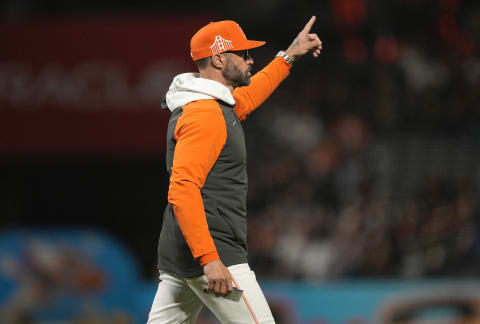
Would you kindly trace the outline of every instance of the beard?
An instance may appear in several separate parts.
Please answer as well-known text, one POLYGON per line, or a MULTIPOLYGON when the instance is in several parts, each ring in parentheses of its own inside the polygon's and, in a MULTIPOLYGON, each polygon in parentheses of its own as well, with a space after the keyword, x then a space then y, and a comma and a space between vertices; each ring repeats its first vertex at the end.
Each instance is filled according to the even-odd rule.
POLYGON ((250 84, 250 80, 252 68, 251 65, 245 72, 241 72, 239 68, 230 60, 228 60, 225 69, 221 72, 226 81, 235 88, 243 86, 246 86, 250 84))

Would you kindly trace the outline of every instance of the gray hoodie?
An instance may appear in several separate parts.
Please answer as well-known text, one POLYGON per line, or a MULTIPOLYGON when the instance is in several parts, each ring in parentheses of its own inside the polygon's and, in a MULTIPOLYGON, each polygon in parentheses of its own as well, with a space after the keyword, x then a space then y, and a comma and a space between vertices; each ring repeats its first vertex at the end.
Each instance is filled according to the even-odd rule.
MULTIPOLYGON (((175 152, 176 142, 174 134, 178 119, 182 115, 184 106, 194 101, 207 99, 215 100, 221 109, 226 126, 227 136, 225 143, 221 152, 209 173, 203 186, 200 190, 209 231, 221 260, 225 266, 229 266, 247 262, 247 233, 246 212, 247 178, 246 167, 247 163, 245 143, 243 129, 233 109, 235 101, 229 89, 225 86, 215 81, 201 78, 196 73, 185 73, 175 77, 167 93, 164 108, 168 108, 171 112, 167 135, 166 165, 170 176, 175 152)), ((203 270, 198 261, 194 258, 178 224, 172 204, 168 203, 164 213, 163 222, 158 248, 158 269, 183 277, 194 277, 203 275, 203 270)))

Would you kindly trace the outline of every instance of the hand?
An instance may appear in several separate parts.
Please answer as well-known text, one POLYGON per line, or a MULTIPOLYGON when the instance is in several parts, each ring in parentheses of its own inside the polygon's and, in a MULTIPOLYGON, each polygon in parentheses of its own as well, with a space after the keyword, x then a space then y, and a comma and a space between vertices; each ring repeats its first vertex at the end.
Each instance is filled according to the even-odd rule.
POLYGON ((318 57, 320 54, 323 46, 322 42, 316 34, 311 34, 309 33, 314 22, 315 22, 316 18, 317 17, 313 16, 312 17, 285 52, 286 54, 294 60, 302 56, 311 50, 313 57, 318 57))
POLYGON ((229 271, 223 264, 219 259, 207 263, 203 267, 204 273, 207 279, 208 283, 208 290, 214 291, 217 296, 224 296, 228 294, 233 288, 231 275, 229 271))

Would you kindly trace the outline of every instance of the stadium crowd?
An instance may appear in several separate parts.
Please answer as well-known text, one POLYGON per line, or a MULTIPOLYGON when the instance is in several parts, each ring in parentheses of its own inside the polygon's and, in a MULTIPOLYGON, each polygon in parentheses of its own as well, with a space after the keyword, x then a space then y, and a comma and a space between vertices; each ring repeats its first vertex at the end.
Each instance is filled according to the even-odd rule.
MULTIPOLYGON (((276 50, 284 48, 294 26, 301 26, 312 13, 317 15, 315 29, 326 46, 319 60, 301 59, 307 61, 294 66, 292 74, 259 111, 254 113, 245 124, 248 145, 250 186, 248 206, 250 255, 252 266, 264 277, 327 279, 354 276, 411 276, 469 274, 478 273, 479 227, 477 199, 480 180, 479 104, 480 54, 480 6, 477 0, 412 0, 258 1, 250 0, 243 7, 231 1, 214 7, 202 2, 202 13, 239 21, 254 38, 268 40, 268 45, 252 54, 259 67, 270 60, 276 50)), ((127 1, 116 1, 114 5, 104 2, 93 5, 80 0, 61 4, 48 1, 7 1, 0 2, 4 21, 11 21, 58 15, 68 17, 114 14, 185 12, 185 6, 172 3, 167 7, 161 2, 131 4, 127 1)), ((152 245, 156 238, 153 229, 144 245, 137 235, 122 225, 138 257, 153 279, 157 276, 152 245)), ((138 213, 152 218, 143 224, 157 224, 160 211, 137 204, 138 213)), ((163 161, 154 161, 155 172, 163 172, 163 161)), ((143 228, 138 230, 142 236, 146 235, 143 228)))
POLYGON ((251 262, 260 275, 277 278, 298 278, 317 280, 364 276, 389 277, 416 277, 438 275, 474 276, 479 270, 480 238, 477 199, 479 175, 478 113, 480 69, 477 43, 480 39, 479 7, 465 1, 394 1, 387 10, 380 1, 366 1, 336 1, 332 8, 332 28, 324 39, 326 51, 319 65, 310 64, 303 70, 294 70, 289 81, 245 124, 249 150, 250 189, 249 194, 249 238, 251 262), (377 5, 383 8, 377 12, 372 8, 377 5), (405 178, 417 169, 412 178, 405 178), (337 39, 332 45, 328 38, 337 39))

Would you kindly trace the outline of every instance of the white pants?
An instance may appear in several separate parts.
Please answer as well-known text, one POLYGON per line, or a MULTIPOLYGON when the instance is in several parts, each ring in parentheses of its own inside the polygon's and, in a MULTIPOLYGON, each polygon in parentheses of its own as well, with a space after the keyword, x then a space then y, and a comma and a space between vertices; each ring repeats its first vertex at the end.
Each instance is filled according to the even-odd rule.
POLYGON ((148 324, 176 324, 183 323, 194 324, 203 306, 206 305, 215 316, 223 323, 239 324, 248 323, 275 323, 267 302, 256 280, 254 272, 250 270, 248 264, 237 264, 228 268, 234 279, 234 285, 239 289, 244 290, 242 298, 238 303, 221 297, 217 297, 212 293, 205 293, 204 289, 208 286, 206 276, 191 278, 182 278, 163 272, 160 273, 160 281, 156 295, 149 315, 148 324))

